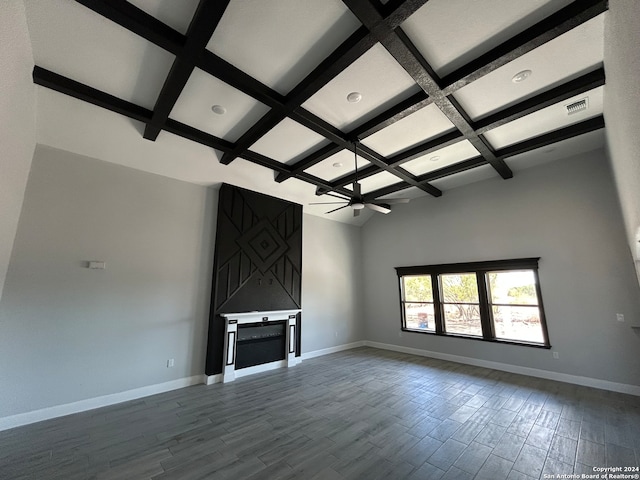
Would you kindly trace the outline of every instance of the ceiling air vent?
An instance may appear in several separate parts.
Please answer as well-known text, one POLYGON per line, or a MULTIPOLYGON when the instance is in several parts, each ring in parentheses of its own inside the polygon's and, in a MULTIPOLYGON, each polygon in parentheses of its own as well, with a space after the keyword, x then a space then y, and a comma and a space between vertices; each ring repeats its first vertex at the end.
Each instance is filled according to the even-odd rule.
POLYGON ((588 108, 588 97, 584 98, 570 104, 566 105, 567 113, 569 115, 575 114, 584 111, 588 108))

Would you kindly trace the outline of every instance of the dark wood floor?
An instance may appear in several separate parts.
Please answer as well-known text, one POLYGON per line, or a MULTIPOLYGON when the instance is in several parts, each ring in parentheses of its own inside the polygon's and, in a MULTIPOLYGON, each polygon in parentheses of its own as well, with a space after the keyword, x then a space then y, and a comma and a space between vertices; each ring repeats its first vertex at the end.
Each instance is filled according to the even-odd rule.
POLYGON ((437 360, 367 348, 362 348, 308 360, 293 368, 242 378, 232 383, 192 387, 24 427, 0 433, 0 479, 190 479, 368 479, 537 479, 549 474, 594 473, 593 467, 638 467, 640 456, 640 398, 437 360))

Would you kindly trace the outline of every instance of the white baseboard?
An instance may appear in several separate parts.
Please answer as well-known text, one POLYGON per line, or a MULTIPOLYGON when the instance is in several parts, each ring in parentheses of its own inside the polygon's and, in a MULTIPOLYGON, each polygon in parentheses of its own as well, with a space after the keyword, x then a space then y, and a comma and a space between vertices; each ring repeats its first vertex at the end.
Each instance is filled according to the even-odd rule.
POLYGON ((327 348, 304 353, 301 356, 303 360, 317 357, 334 353, 346 350, 360 347, 365 346, 366 341, 360 341, 327 348))
POLYGON ((141 398, 198 384, 206 383, 207 377, 204 375, 196 375, 158 384, 150 385, 134 389, 55 406, 6 417, 0 418, 0 431, 55 418, 111 405, 127 401, 141 398))
POLYGON ((375 348, 394 351, 455 362, 465 364, 530 376, 601 389, 633 395, 640 396, 640 386, 613 382, 604 380, 533 368, 514 365, 462 356, 431 351, 383 343, 368 341, 363 341, 364 345, 375 348))
MULTIPOLYGON (((304 360, 364 346, 433 358, 514 373, 617 392, 640 396, 640 386, 619 383, 598 379, 520 366, 450 354, 370 341, 359 341, 351 343, 304 353, 299 359, 304 360)), ((0 431, 6 430, 25 425, 141 398, 202 383, 208 385, 221 382, 222 374, 209 376, 205 375, 196 375, 159 384, 151 385, 130 390, 51 407, 6 417, 0 418, 0 431)), ((241 376, 258 372, 247 369, 240 369, 235 374, 242 372, 241 376)))
POLYGON ((223 375, 221 372, 220 374, 216 374, 208 376, 206 374, 204 383, 207 385, 211 385, 217 383, 222 383, 223 379, 223 375))

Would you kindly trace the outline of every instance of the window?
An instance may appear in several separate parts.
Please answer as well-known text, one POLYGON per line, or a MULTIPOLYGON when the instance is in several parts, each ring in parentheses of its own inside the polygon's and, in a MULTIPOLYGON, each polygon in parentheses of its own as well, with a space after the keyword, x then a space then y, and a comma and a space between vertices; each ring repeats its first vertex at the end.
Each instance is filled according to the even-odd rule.
POLYGON ((396 268, 400 283, 402 330, 460 337, 466 337, 496 342, 513 343, 550 348, 538 279, 538 258, 522 259, 396 268))

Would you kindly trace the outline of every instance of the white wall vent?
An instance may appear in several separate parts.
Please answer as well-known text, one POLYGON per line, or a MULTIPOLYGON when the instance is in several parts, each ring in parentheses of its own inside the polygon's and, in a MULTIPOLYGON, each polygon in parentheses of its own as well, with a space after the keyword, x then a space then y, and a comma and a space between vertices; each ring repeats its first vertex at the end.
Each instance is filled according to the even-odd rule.
POLYGON ((587 110, 588 106, 588 97, 584 98, 570 104, 566 105, 567 113, 569 115, 575 114, 583 111, 587 110))

